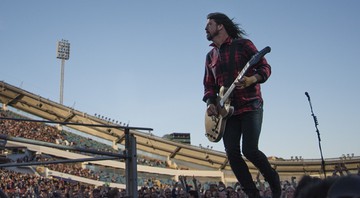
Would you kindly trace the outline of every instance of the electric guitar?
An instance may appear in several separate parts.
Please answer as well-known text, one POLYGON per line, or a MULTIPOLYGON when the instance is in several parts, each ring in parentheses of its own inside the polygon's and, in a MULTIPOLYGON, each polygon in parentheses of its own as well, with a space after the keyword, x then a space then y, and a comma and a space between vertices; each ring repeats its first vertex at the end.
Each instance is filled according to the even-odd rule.
POLYGON ((263 56, 271 51, 271 48, 268 46, 263 49, 255 54, 246 64, 242 70, 240 71, 238 75, 229 88, 222 86, 217 97, 216 102, 216 106, 218 111, 218 115, 209 116, 205 112, 205 129, 206 131, 205 136, 212 142, 216 142, 220 141, 223 136, 226 124, 227 119, 233 114, 234 108, 230 105, 231 101, 230 102, 229 97, 235 88, 235 83, 241 80, 248 68, 255 64, 259 62, 259 61, 263 56))

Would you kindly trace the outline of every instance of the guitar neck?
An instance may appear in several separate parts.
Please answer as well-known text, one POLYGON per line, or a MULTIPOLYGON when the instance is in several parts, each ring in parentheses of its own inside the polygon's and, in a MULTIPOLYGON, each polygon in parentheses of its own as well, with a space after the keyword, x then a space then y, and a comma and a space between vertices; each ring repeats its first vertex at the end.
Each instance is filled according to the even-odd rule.
POLYGON ((250 63, 248 62, 241 71, 231 85, 225 93, 223 97, 221 98, 220 103, 219 101, 221 107, 223 107, 225 103, 228 99, 235 88, 235 86, 236 88, 235 83, 238 81, 242 78, 250 65, 250 63))

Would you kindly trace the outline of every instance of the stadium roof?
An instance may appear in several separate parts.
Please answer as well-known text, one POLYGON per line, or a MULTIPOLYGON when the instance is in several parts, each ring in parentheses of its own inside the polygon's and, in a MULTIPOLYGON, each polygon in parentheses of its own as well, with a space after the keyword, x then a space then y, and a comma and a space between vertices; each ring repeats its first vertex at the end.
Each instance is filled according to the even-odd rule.
MULTIPOLYGON (((0 102, 5 107, 10 106, 30 114, 49 121, 65 123, 75 123, 78 125, 67 125, 67 127, 119 144, 125 145, 125 137, 124 128, 130 129, 130 133, 136 137, 137 145, 137 149, 145 152, 168 157, 172 159, 183 161, 217 170, 231 170, 224 152, 214 151, 216 150, 203 149, 199 147, 175 142, 156 136, 148 132, 142 132, 145 130, 151 131, 153 129, 138 127, 121 126, 95 116, 89 115, 88 114, 60 104, 4 82, 0 80, 0 102), (83 127, 81 124, 88 125, 83 127), (142 130, 133 130, 136 128, 142 130)), ((275 167, 280 174, 288 174, 292 175, 296 172, 301 173, 315 173, 319 174, 321 170, 321 160, 305 160, 295 161, 279 159, 269 159, 270 163, 275 167)), ((326 159, 327 172, 332 172, 337 164, 346 162, 349 170, 357 170, 360 162, 360 157, 356 157, 345 161, 337 159, 326 159)), ((257 172, 257 169, 251 163, 247 163, 252 172, 257 172)))

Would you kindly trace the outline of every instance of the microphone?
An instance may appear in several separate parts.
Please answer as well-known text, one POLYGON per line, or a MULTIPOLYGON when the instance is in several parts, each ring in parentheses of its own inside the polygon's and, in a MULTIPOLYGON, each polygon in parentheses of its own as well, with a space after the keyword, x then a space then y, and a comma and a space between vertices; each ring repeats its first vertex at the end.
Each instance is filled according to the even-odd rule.
POLYGON ((308 100, 310 100, 310 96, 309 96, 308 92, 305 92, 306 97, 307 95, 308 100))

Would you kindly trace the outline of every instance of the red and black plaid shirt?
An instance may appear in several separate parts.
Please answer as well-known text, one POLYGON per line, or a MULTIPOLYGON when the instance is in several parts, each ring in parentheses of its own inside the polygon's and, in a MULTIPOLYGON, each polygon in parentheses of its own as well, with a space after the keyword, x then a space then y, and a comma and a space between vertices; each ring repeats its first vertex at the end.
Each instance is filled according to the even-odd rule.
MULTIPOLYGON (((254 44, 249 39, 239 39, 235 41, 235 56, 233 69, 229 72, 230 52, 230 46, 233 40, 229 37, 219 48, 213 43, 210 45, 214 48, 207 54, 206 58, 205 73, 203 82, 204 86, 204 94, 203 101, 207 101, 209 99, 215 100, 218 95, 221 86, 229 86, 228 78, 229 74, 232 76, 230 83, 231 84, 245 65, 250 60, 252 56, 258 52, 258 51, 254 44)), ((244 112, 255 110, 262 107, 263 101, 261 94, 260 85, 259 83, 263 83, 268 79, 271 74, 271 68, 264 57, 258 63, 249 68, 245 74, 245 76, 251 76, 255 74, 262 76, 262 81, 256 83, 244 89, 234 89, 231 98, 231 105, 235 107, 234 115, 240 114, 244 112)))

